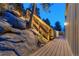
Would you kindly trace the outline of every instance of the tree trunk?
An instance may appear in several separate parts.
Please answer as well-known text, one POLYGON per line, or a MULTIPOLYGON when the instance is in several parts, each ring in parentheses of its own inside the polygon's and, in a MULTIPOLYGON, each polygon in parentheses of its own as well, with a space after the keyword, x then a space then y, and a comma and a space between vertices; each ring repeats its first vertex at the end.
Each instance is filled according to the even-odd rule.
POLYGON ((36 4, 34 2, 32 5, 32 10, 30 16, 29 27, 30 28, 32 23, 32 19, 34 12, 34 11, 36 8, 36 4))

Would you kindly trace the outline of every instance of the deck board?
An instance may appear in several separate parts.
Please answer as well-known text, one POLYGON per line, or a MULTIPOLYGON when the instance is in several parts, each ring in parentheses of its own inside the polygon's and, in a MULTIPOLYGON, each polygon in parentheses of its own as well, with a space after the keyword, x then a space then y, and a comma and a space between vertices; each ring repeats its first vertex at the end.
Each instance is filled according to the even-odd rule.
POLYGON ((61 52, 62 47, 62 43, 60 39, 60 43, 56 52, 56 55, 59 56, 61 52))
POLYGON ((44 52, 43 52, 42 56, 47 55, 47 54, 52 52, 51 49, 52 46, 53 48, 56 41, 55 40, 52 42, 51 43, 49 46, 49 49, 44 52), (51 47, 50 48, 50 46, 51 46, 51 47), (50 51, 50 52, 49 53, 49 51, 50 51))
POLYGON ((63 39, 55 39, 51 41, 47 44, 35 52, 36 53, 31 54, 31 56, 72 56, 73 54, 71 50, 67 41, 63 39))
POLYGON ((65 52, 64 51, 64 44, 63 46, 64 42, 62 42, 61 46, 62 44, 61 49, 60 56, 64 56, 65 52))
MULTIPOLYGON (((57 46, 53 48, 54 50, 52 52, 51 56, 54 55, 52 56, 56 55, 56 53, 58 49, 60 44, 60 40, 59 39, 55 45, 57 46)), ((49 50, 49 52, 50 52, 50 51, 49 50)))

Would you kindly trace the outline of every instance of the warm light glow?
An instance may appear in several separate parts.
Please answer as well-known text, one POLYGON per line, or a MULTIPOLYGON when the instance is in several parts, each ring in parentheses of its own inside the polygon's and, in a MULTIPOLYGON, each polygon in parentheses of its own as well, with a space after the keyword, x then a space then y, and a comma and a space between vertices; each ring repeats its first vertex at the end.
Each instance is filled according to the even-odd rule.
POLYGON ((66 22, 63 24, 66 26, 69 24, 66 22))

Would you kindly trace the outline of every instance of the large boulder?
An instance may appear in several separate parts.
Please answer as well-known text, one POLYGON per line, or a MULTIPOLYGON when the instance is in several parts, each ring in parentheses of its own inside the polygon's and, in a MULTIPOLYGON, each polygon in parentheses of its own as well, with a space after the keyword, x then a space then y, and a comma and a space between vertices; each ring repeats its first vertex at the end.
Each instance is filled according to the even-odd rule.
POLYGON ((6 33, 2 35, 0 35, 0 46, 2 44, 6 44, 2 46, 4 47, 8 47, 7 48, 15 50, 19 55, 27 55, 31 53, 33 51, 37 50, 38 49, 37 44, 38 41, 33 33, 29 30, 20 30, 22 31, 17 30, 19 33, 20 31, 20 34, 12 33, 6 33), (4 43, 5 42, 7 43, 4 43))
POLYGON ((3 12, 5 13, 1 16, 0 17, 0 53, 1 51, 0 55, 7 55, 8 52, 10 56, 11 55, 27 55, 31 53, 31 52, 36 50, 37 49, 38 49, 37 45, 38 41, 32 31, 28 29, 26 29, 26 22, 23 20, 22 20, 11 13, 9 12, 3 12), (2 53, 3 50, 4 53, 2 53), (10 54, 9 52, 10 50, 10 54))
POLYGON ((26 21, 23 20, 17 17, 11 13, 9 12, 4 12, 4 13, 3 17, 7 20, 6 21, 12 25, 12 27, 20 29, 26 29, 26 21))
POLYGON ((14 28, 5 20, 7 19, 1 18, 0 19, 0 34, 9 33, 7 32, 16 33, 20 33, 21 31, 22 30, 14 28))
POLYGON ((37 47, 37 45, 38 41, 36 37, 33 33, 32 31, 28 30, 23 30, 21 36, 24 37, 29 45, 29 47, 30 45, 32 49, 38 48, 37 47))
POLYGON ((0 34, 11 31, 11 25, 8 23, 4 21, 1 21, 1 18, 0 20, 0 34))

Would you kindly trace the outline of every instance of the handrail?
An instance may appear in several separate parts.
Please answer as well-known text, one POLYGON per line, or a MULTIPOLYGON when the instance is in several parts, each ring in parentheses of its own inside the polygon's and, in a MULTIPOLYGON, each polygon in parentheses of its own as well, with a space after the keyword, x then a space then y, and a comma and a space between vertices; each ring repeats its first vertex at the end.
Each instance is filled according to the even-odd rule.
MULTIPOLYGON (((36 30, 40 35, 43 39, 40 41, 44 41, 46 44, 49 40, 50 42, 51 37, 51 33, 55 34, 54 33, 53 30, 54 32, 54 30, 42 20, 37 16, 38 15, 33 14, 32 22, 32 26, 31 27, 35 29, 36 29, 36 30)), ((29 10, 29 12, 30 12, 30 11, 29 10)), ((29 17, 30 17, 30 16, 29 15, 29 17)), ((54 38, 54 35, 53 36, 54 38)))
POLYGON ((39 25, 38 30, 42 35, 45 36, 45 38, 49 40, 49 38, 48 37, 49 35, 45 35, 49 33, 50 30, 50 27, 48 27, 48 25, 44 23, 40 18, 37 17, 36 15, 33 16, 33 18, 35 18, 33 21, 36 20, 39 22, 37 24, 34 24, 34 22, 32 22, 33 25, 37 26, 37 24, 39 25), (45 32, 46 34, 44 34, 45 32), (43 28, 45 28, 43 29, 43 28), (44 29, 46 29, 44 30, 44 29), (47 31, 47 33, 46 32, 47 31), (41 20, 41 21, 40 20, 41 20), (38 24, 39 23, 39 24, 38 24), (46 25, 47 25, 47 26, 46 25))

